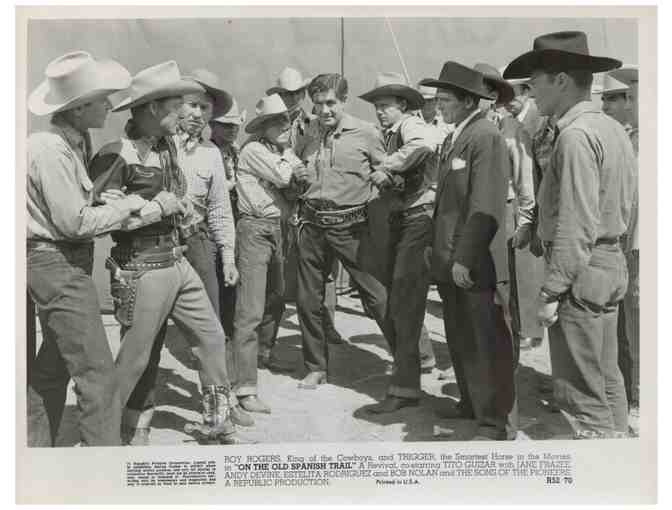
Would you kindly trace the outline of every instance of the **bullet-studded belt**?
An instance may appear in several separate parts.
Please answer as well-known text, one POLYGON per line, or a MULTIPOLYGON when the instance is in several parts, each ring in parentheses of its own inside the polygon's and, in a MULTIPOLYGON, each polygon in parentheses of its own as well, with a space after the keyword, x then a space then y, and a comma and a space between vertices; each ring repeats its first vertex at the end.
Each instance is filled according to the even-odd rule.
POLYGON ((368 218, 366 204, 348 208, 328 210, 316 208, 307 202, 302 202, 299 211, 299 217, 301 222, 309 223, 323 227, 330 227, 337 226, 342 227, 365 222, 368 218))
POLYGON ((159 269, 172 266, 177 261, 181 259, 188 247, 179 244, 176 232, 164 235, 136 237, 128 242, 121 243, 111 249, 111 256, 123 270, 146 270, 159 269))

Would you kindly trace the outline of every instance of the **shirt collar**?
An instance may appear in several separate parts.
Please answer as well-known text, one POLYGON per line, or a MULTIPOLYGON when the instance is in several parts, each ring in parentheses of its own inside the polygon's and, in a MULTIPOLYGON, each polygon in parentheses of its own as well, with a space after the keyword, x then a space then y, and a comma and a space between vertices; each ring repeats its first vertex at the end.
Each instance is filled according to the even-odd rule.
POLYGON ((84 151, 90 142, 90 137, 89 133, 82 133, 80 132, 63 120, 59 119, 52 120, 53 131, 61 135, 64 139, 72 148, 76 148, 84 151))
POLYGON ((177 140, 179 143, 179 147, 188 153, 193 151, 206 139, 204 136, 204 130, 202 130, 198 133, 193 135, 182 129, 178 128, 177 136, 177 140))
POLYGON ((587 113, 601 113, 600 109, 590 101, 586 100, 579 102, 573 106, 560 118, 558 120, 556 124, 558 130, 561 131, 569 125, 581 115, 587 113))
POLYGON ((410 114, 404 114, 401 118, 390 127, 385 130, 385 133, 388 134, 395 133, 399 130, 401 125, 405 120, 411 116, 410 114))
POLYGON ((357 128, 357 123, 354 117, 344 112, 343 116, 334 131, 335 133, 339 133, 345 130, 349 130, 357 128))
POLYGON ((453 138, 452 136, 453 144, 457 140, 459 136, 469 122, 477 115, 482 112, 477 107, 472 113, 457 125, 453 133, 453 138))
POLYGON ((522 110, 521 111, 518 115, 517 118, 518 121, 523 122, 531 107, 531 99, 526 99, 526 100, 522 110))

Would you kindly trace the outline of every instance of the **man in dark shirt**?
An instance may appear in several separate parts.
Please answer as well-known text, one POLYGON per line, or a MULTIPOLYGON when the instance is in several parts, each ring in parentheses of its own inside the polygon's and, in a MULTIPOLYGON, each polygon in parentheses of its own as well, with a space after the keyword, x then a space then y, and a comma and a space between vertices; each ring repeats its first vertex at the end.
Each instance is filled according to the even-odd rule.
MULTIPOLYGON (((128 137, 104 146, 91 163, 90 172, 94 181, 94 192, 125 189, 150 201, 137 216, 125 223, 126 230, 113 234, 114 245, 108 263, 112 273, 112 294, 115 301, 115 315, 123 327, 121 347, 116 361, 119 377, 121 403, 125 405, 147 365, 155 337, 170 316, 193 347, 209 384, 203 388, 203 434, 227 444, 239 442, 229 412, 230 385, 226 365, 224 332, 209 300, 202 281, 183 255, 184 247, 179 244, 178 228, 183 216, 190 216, 186 177, 178 165, 177 152, 171 135, 175 134, 184 94, 205 92, 197 82, 182 80, 176 62, 167 62, 143 70, 134 77, 130 89, 130 96, 114 110, 131 109, 132 117, 126 127, 128 137), (154 224, 147 225, 148 220, 157 220, 154 224)), ((150 423, 141 423, 142 412, 125 414, 126 426, 132 428, 148 428, 150 423)))
POLYGON ((530 82, 541 114, 555 117, 555 139, 548 169, 544 173, 538 194, 539 212, 538 234, 543 243, 546 266, 544 282, 539 297, 538 318, 548 329, 556 401, 559 407, 575 418, 576 438, 619 437, 627 431, 627 405, 623 377, 617 365, 617 304, 624 296, 627 284, 627 270, 619 239, 626 232, 634 195, 635 160, 632 147, 622 126, 606 115, 590 101, 592 73, 609 71, 622 65, 619 60, 589 55, 586 33, 581 32, 558 32, 535 38, 533 50, 517 58, 508 65, 504 74, 505 79, 531 76, 530 82))
POLYGON ((302 332, 304 361, 308 373, 298 386, 305 389, 313 389, 326 380, 328 366, 328 353, 323 324, 322 304, 324 297, 326 275, 332 270, 334 258, 338 259, 351 277, 364 303, 384 333, 388 330, 385 323, 386 291, 382 283, 362 269, 359 258, 360 244, 367 231, 367 204, 373 196, 373 185, 370 179, 374 167, 381 163, 385 155, 382 140, 374 126, 344 112, 349 87, 345 78, 337 74, 323 74, 316 77, 307 88, 320 124, 316 135, 306 137, 301 158, 308 161, 309 184, 301 199, 299 214, 298 249, 298 289, 297 308, 302 332))

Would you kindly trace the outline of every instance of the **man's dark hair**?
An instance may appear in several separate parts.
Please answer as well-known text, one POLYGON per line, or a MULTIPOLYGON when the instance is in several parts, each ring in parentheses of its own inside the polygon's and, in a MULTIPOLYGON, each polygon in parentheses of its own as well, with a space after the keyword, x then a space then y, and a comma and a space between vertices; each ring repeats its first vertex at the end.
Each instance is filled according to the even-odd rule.
POLYGON ((603 98, 605 97, 611 99, 620 99, 627 100, 627 96, 626 92, 620 92, 616 93, 608 92, 607 93, 603 93, 603 98))
POLYGON ((316 93, 325 92, 333 89, 337 98, 342 101, 345 101, 348 93, 348 84, 346 79, 339 74, 333 73, 329 73, 325 74, 320 74, 313 79, 308 86, 308 93, 311 99, 313 98, 316 93))

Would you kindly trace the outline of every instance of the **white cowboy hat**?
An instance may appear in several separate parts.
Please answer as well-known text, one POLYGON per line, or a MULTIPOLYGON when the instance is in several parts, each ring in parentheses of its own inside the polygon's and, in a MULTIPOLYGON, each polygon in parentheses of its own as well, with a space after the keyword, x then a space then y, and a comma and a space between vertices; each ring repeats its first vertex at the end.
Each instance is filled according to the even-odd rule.
POLYGON ((96 99, 105 97, 128 87, 131 82, 131 75, 122 65, 112 60, 94 60, 89 53, 82 51, 76 51, 57 58, 49 63, 45 70, 46 79, 31 93, 28 99, 28 108, 34 115, 47 115, 71 109, 96 99))
POLYGON ((204 88, 193 80, 186 80, 181 76, 177 63, 173 61, 169 61, 145 69, 137 73, 132 79, 129 89, 129 97, 120 103, 112 110, 117 112, 141 105, 156 99, 174 96, 180 96, 190 93, 206 92, 204 88))
POLYGON ((246 133, 253 133, 257 131, 270 119, 283 116, 288 116, 288 111, 284 102, 278 94, 274 94, 261 98, 256 105, 256 112, 257 116, 249 122, 245 129, 246 133))
POLYGON ((416 88, 417 91, 421 94, 424 99, 434 99, 436 96, 437 89, 434 87, 430 87, 423 85, 418 84, 416 88))
POLYGON ((303 79, 302 75, 298 70, 288 67, 282 70, 276 82, 276 86, 269 88, 266 92, 267 95, 271 95, 276 93, 289 92, 296 92, 307 87, 311 80, 310 78, 303 79))
POLYGON ((603 78, 602 86, 596 85, 593 89, 593 94, 601 94, 606 95, 622 93, 626 93, 629 89, 629 85, 626 84, 618 80, 611 75, 611 73, 606 73, 603 78))
POLYGON ((192 71, 189 76, 184 78, 195 81, 205 88, 206 93, 214 99, 213 110, 213 116, 217 116, 231 109, 233 98, 228 92, 220 88, 219 83, 219 79, 217 75, 205 69, 197 69, 192 71))
POLYGON ((228 112, 218 117, 211 119, 211 122, 215 122, 223 124, 231 124, 240 125, 244 123, 246 119, 247 115, 246 109, 239 113, 238 102, 234 99, 232 105, 228 112))
POLYGON ((633 84, 638 82, 638 66, 630 64, 624 64, 621 68, 611 71, 608 74, 617 80, 623 82, 629 86, 633 84))
POLYGON ((409 86, 408 82, 404 76, 398 73, 390 72, 378 73, 375 84, 373 89, 359 96, 362 99, 373 104, 378 97, 389 96, 401 97, 407 101, 409 110, 416 110, 422 108, 424 101, 422 94, 417 90, 409 86))

